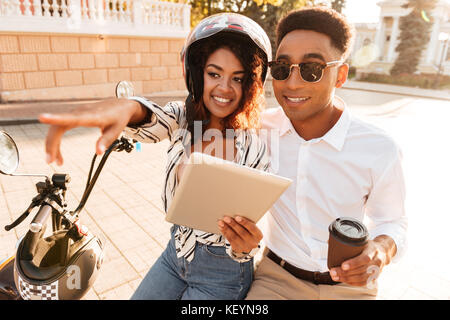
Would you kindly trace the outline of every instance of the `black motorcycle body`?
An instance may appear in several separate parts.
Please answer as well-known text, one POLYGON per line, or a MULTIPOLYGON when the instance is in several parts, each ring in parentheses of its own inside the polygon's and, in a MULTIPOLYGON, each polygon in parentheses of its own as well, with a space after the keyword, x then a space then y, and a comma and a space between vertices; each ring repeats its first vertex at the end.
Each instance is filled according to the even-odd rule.
POLYGON ((14 271, 15 255, 6 259, 2 262, 0 262, 0 300, 22 300, 20 295, 15 284, 14 277, 14 271))

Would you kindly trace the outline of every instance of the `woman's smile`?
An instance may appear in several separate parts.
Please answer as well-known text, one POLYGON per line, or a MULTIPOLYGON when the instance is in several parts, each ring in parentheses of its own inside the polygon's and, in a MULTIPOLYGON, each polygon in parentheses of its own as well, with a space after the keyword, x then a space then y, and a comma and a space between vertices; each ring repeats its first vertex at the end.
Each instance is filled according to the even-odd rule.
POLYGON ((211 114, 211 122, 215 123, 228 116, 238 109, 240 101, 243 95, 242 90, 242 85, 244 74, 244 69, 240 61, 230 49, 226 48, 219 48, 209 56, 206 62, 204 70, 204 83, 203 100, 205 106, 211 114))
POLYGON ((214 95, 212 96, 214 100, 217 100, 215 101, 222 104, 226 104, 232 101, 232 99, 231 98, 227 98, 219 96, 214 95))

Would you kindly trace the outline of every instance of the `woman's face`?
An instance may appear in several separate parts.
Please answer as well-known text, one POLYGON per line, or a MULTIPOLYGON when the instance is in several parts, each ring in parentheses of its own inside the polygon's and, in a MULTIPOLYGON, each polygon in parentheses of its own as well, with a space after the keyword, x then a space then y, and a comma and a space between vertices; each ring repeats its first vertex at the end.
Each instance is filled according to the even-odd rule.
POLYGON ((242 95, 242 85, 245 72, 238 58, 227 48, 220 48, 213 52, 206 61, 204 71, 204 83, 203 98, 204 104, 211 114, 211 118, 223 119, 232 113, 238 108, 242 95))

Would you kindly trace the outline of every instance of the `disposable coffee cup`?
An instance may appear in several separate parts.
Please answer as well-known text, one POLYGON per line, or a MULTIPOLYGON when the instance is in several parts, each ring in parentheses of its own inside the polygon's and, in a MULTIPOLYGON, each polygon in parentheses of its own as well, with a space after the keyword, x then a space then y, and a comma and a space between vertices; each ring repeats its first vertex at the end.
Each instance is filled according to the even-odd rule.
POLYGON ((356 219, 347 217, 340 217, 331 223, 329 227, 328 258, 327 257, 328 268, 339 267, 345 261, 361 254, 365 247, 366 247, 369 235, 368 231, 364 224, 356 219))

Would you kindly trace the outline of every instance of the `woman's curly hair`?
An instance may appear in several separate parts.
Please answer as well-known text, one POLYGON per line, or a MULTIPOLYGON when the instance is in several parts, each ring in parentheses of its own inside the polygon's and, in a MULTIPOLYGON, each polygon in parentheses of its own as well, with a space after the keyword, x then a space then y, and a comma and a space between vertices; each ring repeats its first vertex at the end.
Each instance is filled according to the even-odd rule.
POLYGON ((265 59, 265 53, 252 42, 238 34, 226 33, 217 35, 194 43, 191 52, 191 70, 193 78, 197 83, 195 85, 202 93, 194 104, 194 120, 207 120, 209 117, 209 113, 202 100, 204 79, 204 70, 206 62, 210 55, 220 48, 227 48, 234 53, 244 68, 244 75, 242 85, 242 96, 237 109, 222 120, 223 128, 223 133, 227 129, 251 129, 260 127, 260 114, 264 105, 262 73, 265 59))

